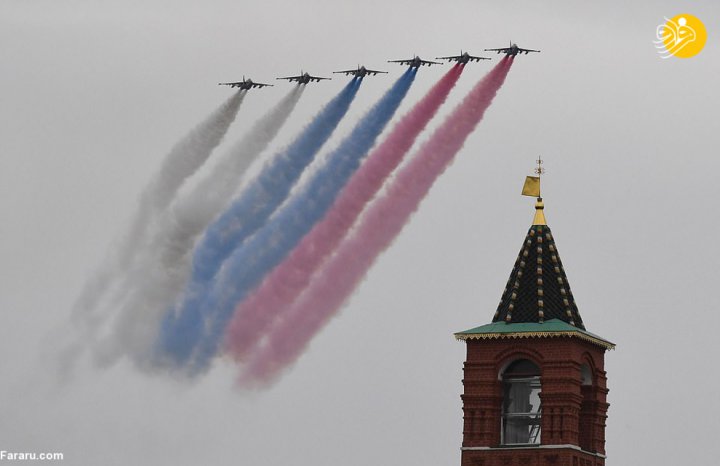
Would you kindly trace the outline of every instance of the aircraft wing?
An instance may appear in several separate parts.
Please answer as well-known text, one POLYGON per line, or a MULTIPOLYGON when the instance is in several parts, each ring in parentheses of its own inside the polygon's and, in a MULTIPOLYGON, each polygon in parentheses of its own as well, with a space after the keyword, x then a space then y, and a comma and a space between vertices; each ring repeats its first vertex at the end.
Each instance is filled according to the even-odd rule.
POLYGON ((358 70, 354 69, 350 70, 336 71, 332 73, 341 74, 345 74, 346 76, 357 73, 358 70))
POLYGON ((322 80, 330 80, 331 78, 320 77, 310 76, 309 77, 310 81, 313 82, 313 81, 318 82, 322 80))
MULTIPOLYGON (((465 58, 463 55, 457 55, 457 56, 435 57, 438 59, 444 59, 444 60, 460 62, 465 58)), ((467 60, 471 62, 474 61, 478 62, 481 60, 491 60, 490 58, 484 57, 480 57, 476 56, 468 55, 467 60)))
POLYGON ((491 60, 491 58, 485 57, 473 56, 469 56, 469 61, 474 61, 479 62, 482 60, 491 60))
POLYGON ((499 54, 500 53, 506 53, 512 50, 509 48, 496 48, 494 49, 484 49, 484 51, 495 51, 499 54))
POLYGON ((287 80, 290 82, 296 81, 299 82, 304 77, 302 76, 293 76, 289 77, 279 77, 275 79, 282 80, 287 80))
POLYGON ((218 83, 218 85, 224 85, 232 87, 230 88, 241 87, 243 84, 243 82, 229 82, 227 83, 218 83))
POLYGON ((461 61, 459 60, 463 57, 459 55, 457 56, 452 56, 440 57, 436 57, 436 59, 441 59, 451 61, 461 61))
POLYGON ((421 66, 425 65, 430 66, 434 64, 441 64, 443 63, 431 61, 419 59, 418 60, 414 59, 404 59, 402 60, 388 60, 388 62, 393 63, 398 63, 403 65, 416 66, 421 66))
POLYGON ((540 52, 539 50, 527 49, 522 48, 518 48, 518 52, 527 54, 530 52, 540 52))
POLYGON ((255 88, 255 87, 259 88, 268 87, 272 87, 273 85, 263 83, 259 83, 253 82, 252 87, 255 88))
POLYGON ((376 70, 366 69, 366 73, 372 75, 376 75, 380 73, 387 74, 388 72, 376 70))

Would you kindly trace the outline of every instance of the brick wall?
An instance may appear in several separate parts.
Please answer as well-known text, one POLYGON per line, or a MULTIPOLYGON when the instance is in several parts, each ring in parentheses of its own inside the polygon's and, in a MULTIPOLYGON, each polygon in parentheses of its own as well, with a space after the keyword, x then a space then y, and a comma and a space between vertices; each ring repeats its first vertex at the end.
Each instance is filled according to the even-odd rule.
POLYGON ((608 407, 607 400, 606 375, 604 369, 604 349, 578 338, 564 337, 542 338, 467 340, 467 359, 464 366, 463 421, 463 448, 488 447, 492 449, 464 450, 462 456, 462 466, 531 465, 585 466, 605 465, 601 455, 605 455, 605 438, 604 433, 608 407), (570 448, 501 448, 502 387, 501 374, 505 367, 517 359, 530 359, 541 369, 541 399, 542 403, 541 446, 570 445, 585 451, 570 448), (591 376, 583 385, 582 365, 591 376))

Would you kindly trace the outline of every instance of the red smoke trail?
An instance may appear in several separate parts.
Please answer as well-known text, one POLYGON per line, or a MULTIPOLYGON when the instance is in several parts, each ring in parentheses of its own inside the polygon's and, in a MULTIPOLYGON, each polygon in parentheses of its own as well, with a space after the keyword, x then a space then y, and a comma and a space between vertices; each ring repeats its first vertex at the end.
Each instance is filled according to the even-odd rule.
POLYGON ((335 313, 349 296, 382 251, 386 249, 401 230, 438 177, 450 163, 481 119, 504 81, 513 61, 506 57, 484 78, 472 90, 405 167, 398 174, 389 187, 385 195, 375 201, 369 208, 355 232, 340 245, 337 252, 313 279, 310 286, 271 331, 264 346, 253 355, 240 379, 241 384, 252 385, 272 382, 282 370, 296 360, 313 337, 335 313))
POLYGON ((380 189, 385 180, 399 164, 418 136, 443 103, 461 75, 463 67, 456 64, 394 128, 385 141, 374 150, 349 181, 326 215, 302 240, 285 261, 275 268, 253 295, 238 305, 226 333, 226 351, 237 359, 242 359, 257 343, 279 315, 290 306, 309 284, 312 275, 328 255, 332 253, 354 223, 366 205, 380 189))

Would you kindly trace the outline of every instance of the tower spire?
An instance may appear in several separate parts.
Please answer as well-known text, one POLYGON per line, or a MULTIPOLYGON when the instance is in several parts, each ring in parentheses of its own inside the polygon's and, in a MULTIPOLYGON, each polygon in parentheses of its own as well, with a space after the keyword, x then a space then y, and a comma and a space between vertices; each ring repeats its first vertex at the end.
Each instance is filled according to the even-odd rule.
POLYGON ((492 322, 521 323, 542 323, 549 320, 557 319, 579 329, 585 329, 576 305, 550 229, 547 225, 544 213, 544 205, 540 189, 540 177, 545 173, 542 158, 538 156, 537 165, 534 171, 536 176, 527 176, 523 188, 522 195, 536 197, 535 212, 533 223, 527 235, 492 322))
POLYGON ((537 198, 535 206, 536 211, 534 216, 533 225, 547 225, 544 213, 544 205, 541 193, 541 176, 545 173, 545 169, 543 167, 543 161, 540 155, 536 161, 537 165, 534 170, 535 176, 527 176, 523 188, 522 194, 526 196, 536 197, 537 198))

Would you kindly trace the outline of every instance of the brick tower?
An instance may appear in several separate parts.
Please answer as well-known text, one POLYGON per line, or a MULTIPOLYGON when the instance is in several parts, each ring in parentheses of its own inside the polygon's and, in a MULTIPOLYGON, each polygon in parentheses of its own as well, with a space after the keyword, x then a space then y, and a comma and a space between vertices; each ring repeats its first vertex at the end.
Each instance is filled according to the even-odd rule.
POLYGON ((605 423, 608 409, 604 353, 615 345, 586 330, 577 308, 551 232, 545 221, 543 202, 539 192, 539 178, 527 177, 538 182, 535 220, 529 230, 491 323, 455 334, 456 338, 467 343, 467 357, 464 366, 464 392, 462 396, 464 419, 461 466, 501 466, 511 465, 534 466, 605 466, 605 423))

